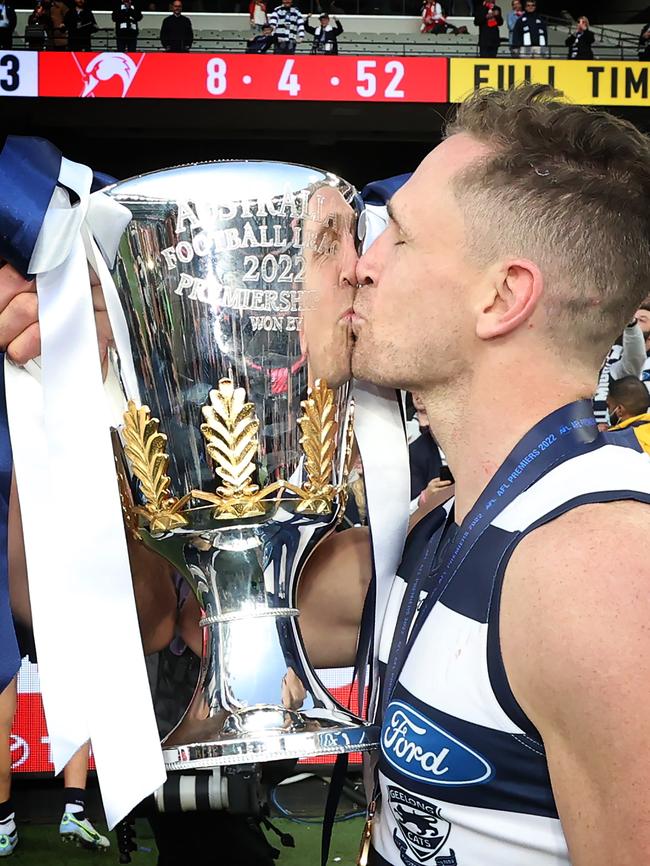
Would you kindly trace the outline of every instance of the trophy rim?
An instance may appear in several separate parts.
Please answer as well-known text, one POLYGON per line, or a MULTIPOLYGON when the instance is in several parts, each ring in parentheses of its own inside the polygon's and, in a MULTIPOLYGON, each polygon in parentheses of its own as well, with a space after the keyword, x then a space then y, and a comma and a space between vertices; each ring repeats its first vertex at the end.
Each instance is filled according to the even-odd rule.
POLYGON ((162 742, 163 759, 167 770, 200 769, 209 769, 219 766, 229 766, 250 763, 263 763, 291 758, 308 758, 341 754, 373 752, 380 747, 380 726, 365 722, 354 725, 341 726, 335 729, 324 728, 320 731, 265 734, 261 736, 251 735, 228 741, 200 742, 169 746, 162 742))
POLYGON ((304 163, 279 160, 249 159, 218 159, 184 163, 137 174, 117 181, 101 189, 102 193, 109 194, 118 201, 132 201, 145 200, 149 201, 168 200, 154 195, 135 192, 129 193, 125 188, 130 184, 148 178, 153 178, 159 175, 168 175, 173 172, 205 166, 232 166, 265 165, 271 167, 304 169, 315 173, 324 181, 331 180, 336 181, 338 186, 346 190, 345 198, 349 203, 359 194, 355 185, 333 172, 304 163))

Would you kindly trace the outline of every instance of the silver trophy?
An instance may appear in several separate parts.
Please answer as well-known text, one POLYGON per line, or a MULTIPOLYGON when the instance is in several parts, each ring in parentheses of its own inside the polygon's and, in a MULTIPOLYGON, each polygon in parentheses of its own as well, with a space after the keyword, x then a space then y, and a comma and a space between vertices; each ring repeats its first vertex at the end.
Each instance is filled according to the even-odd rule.
POLYGON ((127 317, 141 404, 129 403, 121 430, 123 503, 133 532, 174 564, 190 585, 202 609, 203 651, 200 683, 182 720, 162 743, 168 769, 202 768, 372 749, 378 733, 333 700, 309 663, 300 635, 296 593, 302 567, 317 545, 333 530, 344 509, 352 443, 352 413, 347 384, 350 373, 350 316, 355 283, 357 196, 353 187, 330 173, 304 166, 266 162, 222 162, 187 166, 148 174, 113 186, 107 192, 133 215, 121 241, 113 276, 127 317))

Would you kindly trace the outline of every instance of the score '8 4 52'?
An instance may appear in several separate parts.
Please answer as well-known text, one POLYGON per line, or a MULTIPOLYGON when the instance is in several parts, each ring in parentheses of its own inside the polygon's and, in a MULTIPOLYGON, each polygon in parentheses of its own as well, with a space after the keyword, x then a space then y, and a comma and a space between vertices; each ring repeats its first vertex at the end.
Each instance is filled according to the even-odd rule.
MULTIPOLYGON (((400 87, 405 72, 403 63, 397 60, 380 61, 374 60, 357 60, 356 65, 356 78, 355 87, 357 95, 367 100, 377 96, 389 99, 403 99, 406 93, 400 87)), ((207 74, 206 87, 209 94, 216 96, 224 95, 228 89, 228 68, 226 60, 216 56, 208 61, 206 69, 207 74)), ((295 70, 295 59, 287 59, 284 64, 277 82, 277 90, 292 97, 298 97, 302 88, 299 75, 295 70)))

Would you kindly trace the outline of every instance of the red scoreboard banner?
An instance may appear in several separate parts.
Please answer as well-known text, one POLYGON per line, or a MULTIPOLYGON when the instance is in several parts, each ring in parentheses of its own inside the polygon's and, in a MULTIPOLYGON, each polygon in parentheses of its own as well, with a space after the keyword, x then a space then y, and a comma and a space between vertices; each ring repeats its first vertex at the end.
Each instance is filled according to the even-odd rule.
POLYGON ((141 54, 45 52, 39 54, 38 95, 45 97, 84 97, 266 100, 439 103, 446 103, 448 94, 448 62, 446 58, 416 57, 296 56, 231 54, 227 55, 145 53, 141 54))

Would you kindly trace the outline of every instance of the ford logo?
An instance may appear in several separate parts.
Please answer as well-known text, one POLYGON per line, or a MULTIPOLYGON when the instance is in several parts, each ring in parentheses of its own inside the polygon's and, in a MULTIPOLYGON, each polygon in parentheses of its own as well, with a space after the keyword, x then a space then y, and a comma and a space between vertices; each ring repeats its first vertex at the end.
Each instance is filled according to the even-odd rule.
POLYGON ((493 768, 484 758, 410 706, 400 701, 393 701, 388 706, 381 739, 382 754, 392 766, 407 776, 429 784, 455 786, 478 784, 488 781, 493 775, 493 768))

